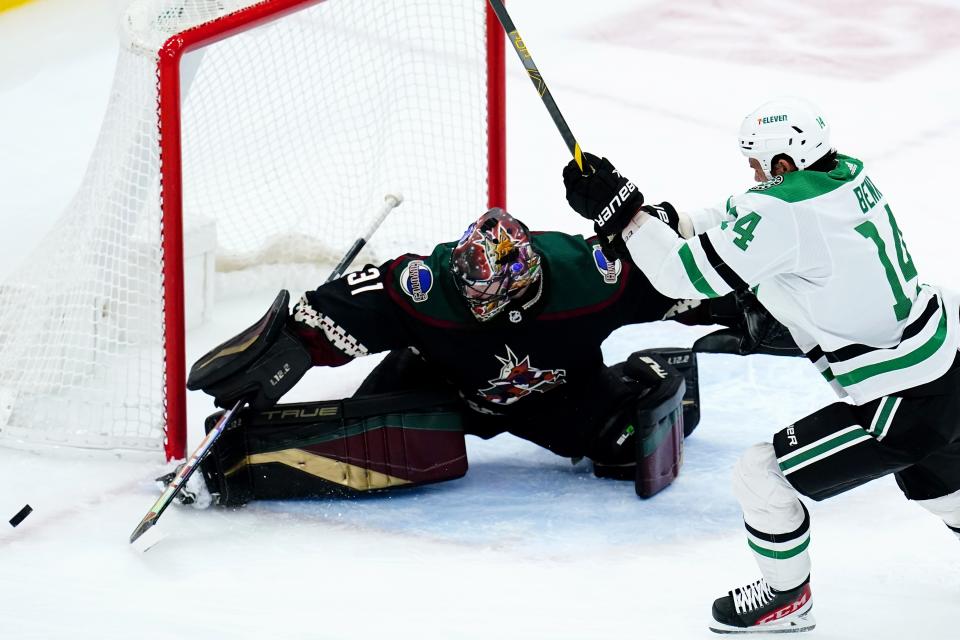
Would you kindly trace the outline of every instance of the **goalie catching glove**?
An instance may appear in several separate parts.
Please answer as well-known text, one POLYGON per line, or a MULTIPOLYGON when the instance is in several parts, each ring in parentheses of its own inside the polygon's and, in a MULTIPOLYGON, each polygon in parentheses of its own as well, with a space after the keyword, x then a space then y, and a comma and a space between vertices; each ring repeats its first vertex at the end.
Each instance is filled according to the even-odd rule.
POLYGON ((227 408, 244 398, 254 409, 261 410, 272 406, 303 377, 312 365, 310 353, 288 325, 290 294, 283 289, 277 296, 266 314, 254 325, 207 353, 194 364, 188 377, 187 388, 191 390, 201 390, 214 397, 216 406, 227 408))
POLYGON ((719 324, 725 327, 701 337, 694 342, 692 349, 695 353, 721 353, 741 355, 761 354, 787 356, 804 356, 787 328, 773 317, 751 291, 735 291, 725 296, 704 301, 669 318, 690 326, 719 324))

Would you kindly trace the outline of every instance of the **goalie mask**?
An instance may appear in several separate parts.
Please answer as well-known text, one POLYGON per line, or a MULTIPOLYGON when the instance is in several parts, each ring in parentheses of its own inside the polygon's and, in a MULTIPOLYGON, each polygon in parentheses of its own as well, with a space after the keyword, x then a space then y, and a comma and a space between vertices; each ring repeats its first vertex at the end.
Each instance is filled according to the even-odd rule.
POLYGON ((495 208, 489 210, 476 221, 470 225, 452 252, 451 268, 455 281, 471 312, 480 321, 490 320, 541 279, 541 258, 531 245, 528 227, 500 208, 495 208))

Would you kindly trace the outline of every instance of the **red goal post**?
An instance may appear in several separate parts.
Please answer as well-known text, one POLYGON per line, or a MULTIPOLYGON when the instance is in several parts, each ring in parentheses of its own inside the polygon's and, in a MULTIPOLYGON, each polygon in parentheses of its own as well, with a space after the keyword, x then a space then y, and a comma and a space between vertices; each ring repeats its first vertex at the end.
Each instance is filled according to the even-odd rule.
MULTIPOLYGON (((34 256, 0 287, 0 439, 100 448, 149 449, 162 446, 168 459, 184 458, 186 442, 185 220, 196 215, 216 221, 218 268, 241 273, 290 260, 299 273, 304 262, 335 262, 389 186, 405 194, 404 208, 375 236, 368 259, 381 258, 456 238, 464 225, 487 206, 506 206, 504 35, 486 0, 216 0, 134 0, 124 18, 125 35, 104 126, 79 193, 34 256), (42 307, 27 302, 46 289, 63 291, 42 307), (51 265, 50 255, 65 256, 51 265)), ((295 289, 288 279, 274 285, 295 289)))
MULTIPOLYGON (((161 137, 161 195, 163 214, 163 241, 164 323, 167 328, 166 369, 166 455, 168 460, 184 458, 186 453, 185 350, 183 283, 182 194, 180 134, 180 62, 184 54, 315 4, 340 0, 266 0, 170 37, 161 49, 158 65, 159 100, 158 114, 161 137)), ((506 164, 504 54, 504 40, 502 28, 486 0, 476 0, 485 4, 486 22, 488 169, 487 206, 506 207, 506 164)))

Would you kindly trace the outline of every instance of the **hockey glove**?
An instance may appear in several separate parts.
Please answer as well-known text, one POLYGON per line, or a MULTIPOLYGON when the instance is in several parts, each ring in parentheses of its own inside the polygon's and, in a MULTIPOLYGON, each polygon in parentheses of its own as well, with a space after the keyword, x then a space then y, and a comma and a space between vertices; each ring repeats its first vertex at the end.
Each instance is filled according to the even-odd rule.
POLYGON ((643 204, 643 195, 631 181, 621 175, 606 157, 602 159, 588 153, 583 155, 588 169, 588 174, 584 176, 575 161, 571 161, 563 170, 563 179, 566 190, 566 198, 572 209, 585 218, 592 221, 598 236, 610 237, 618 235, 634 216, 643 204))
POLYGON ((730 328, 716 331, 700 338, 693 343, 693 352, 726 353, 741 355, 760 354, 790 356, 803 356, 802 352, 797 346, 787 328, 783 325, 760 303, 751 291, 737 291, 720 298, 714 299, 690 312, 685 318, 683 314, 675 319, 685 324, 721 324, 730 328))
POLYGON ((657 205, 645 205, 641 207, 641 210, 647 213, 652 217, 657 219, 668 225, 679 236, 683 237, 680 231, 680 218, 678 213, 675 208, 671 203, 665 201, 657 205))
POLYGON ((297 335, 287 326, 289 294, 285 289, 277 297, 263 318, 240 334, 215 348, 194 364, 188 377, 187 388, 191 390, 201 390, 214 397, 216 406, 227 408, 238 400, 245 399, 255 409, 265 409, 276 403, 312 366, 311 356, 297 335))
MULTIPOLYGON (((665 201, 657 205, 642 205, 640 210, 669 226, 680 238, 691 237, 692 233, 688 236, 684 236, 683 225, 680 215, 671 203, 665 201)), ((598 232, 598 238, 603 254, 610 260, 628 256, 629 252, 620 232, 609 236, 598 232)))

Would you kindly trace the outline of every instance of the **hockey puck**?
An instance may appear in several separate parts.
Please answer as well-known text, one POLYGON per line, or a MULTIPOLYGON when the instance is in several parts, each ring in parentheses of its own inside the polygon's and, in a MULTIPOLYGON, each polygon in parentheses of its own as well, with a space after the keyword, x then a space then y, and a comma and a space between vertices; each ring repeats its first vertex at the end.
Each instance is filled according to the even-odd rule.
POLYGON ((8 521, 12 527, 17 527, 33 510, 31 506, 27 504, 16 514, 8 521))

